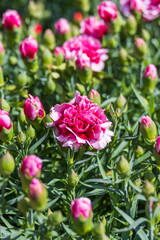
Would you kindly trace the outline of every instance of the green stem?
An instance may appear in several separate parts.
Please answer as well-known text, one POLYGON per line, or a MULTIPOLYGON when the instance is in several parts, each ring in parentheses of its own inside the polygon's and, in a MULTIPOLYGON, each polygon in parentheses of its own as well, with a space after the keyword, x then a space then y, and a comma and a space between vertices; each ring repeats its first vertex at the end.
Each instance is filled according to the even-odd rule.
POLYGON ((153 206, 153 200, 150 199, 149 202, 149 213, 150 227, 149 236, 150 234, 150 240, 154 240, 154 226, 152 221, 152 217, 153 209, 152 210, 153 206))
POLYGON ((143 72, 142 68, 143 62, 141 62, 140 65, 140 71, 139 69, 140 76, 139 74, 140 78, 140 88, 142 88, 143 84, 143 72))

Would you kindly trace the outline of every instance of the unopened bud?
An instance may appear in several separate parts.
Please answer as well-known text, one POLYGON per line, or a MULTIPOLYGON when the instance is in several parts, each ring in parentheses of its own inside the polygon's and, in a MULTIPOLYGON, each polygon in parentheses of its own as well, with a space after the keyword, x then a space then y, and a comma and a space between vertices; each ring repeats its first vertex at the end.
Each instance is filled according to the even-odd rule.
POLYGON ((9 63, 13 66, 15 66, 16 65, 18 60, 17 59, 15 56, 10 56, 9 59, 9 63))
POLYGON ((50 50, 48 49, 47 49, 43 52, 42 57, 42 61, 44 66, 46 67, 51 64, 52 64, 52 54, 50 50))
POLYGON ((48 225, 53 226, 55 226, 59 224, 63 221, 63 216, 61 211, 60 210, 52 212, 51 211, 50 209, 48 212, 49 213, 48 218, 48 225))
POLYGON ((141 179, 142 178, 137 178, 134 183, 137 187, 140 187, 142 182, 141 179))
POLYGON ((155 65, 151 64, 149 64, 145 71, 144 75, 143 84, 144 89, 146 89, 146 88, 152 92, 154 90, 157 83, 158 78, 157 69, 155 65))
POLYGON ((23 133, 22 131, 18 133, 17 138, 18 143, 24 143, 26 141, 26 137, 25 133, 23 133))
POLYGON ((27 84, 28 77, 27 76, 26 72, 24 71, 22 72, 19 74, 18 74, 17 78, 17 82, 18 86, 22 87, 27 84))
POLYGON ((0 109, 4 110, 8 112, 10 111, 10 106, 4 98, 0 98, 0 109))
POLYGON ((45 86, 45 90, 48 95, 51 95, 56 89, 56 83, 53 81, 55 80, 53 80, 50 78, 49 78, 45 86))
POLYGON ((128 162, 123 156, 122 154, 121 158, 117 164, 117 170, 119 174, 122 178, 124 178, 129 175, 130 171, 130 166, 128 162))
POLYGON ((100 236, 105 233, 105 227, 103 223, 101 222, 100 222, 96 224, 95 225, 93 229, 93 234, 97 236, 100 236))
POLYGON ((142 147, 140 146, 138 146, 135 150, 135 154, 136 158, 138 158, 144 154, 144 151, 142 147))
POLYGON ((7 151, 5 155, 4 154, 0 160, 0 173, 1 173, 3 177, 8 177, 14 170, 15 166, 15 162, 13 156, 7 151))
POLYGON ((33 125, 30 125, 26 132, 27 136, 31 138, 34 138, 35 136, 35 129, 31 126, 33 125))
POLYGON ((142 190, 143 193, 147 199, 150 198, 153 193, 154 193, 155 189, 153 185, 152 186, 152 182, 151 184, 148 180, 145 180, 145 183, 142 190))
POLYGON ((85 88, 82 84, 78 83, 76 83, 76 87, 77 89, 80 93, 84 93, 85 92, 85 88))
POLYGON ((46 29, 45 33, 44 34, 44 42, 45 46, 49 48, 51 50, 53 50, 55 46, 55 37, 53 31, 50 29, 46 29))
POLYGON ((157 133, 157 129, 155 124, 152 119, 148 116, 146 116, 142 117, 142 118, 140 126, 140 131, 143 137, 149 144, 153 144, 156 140, 157 133))
POLYGON ((26 122, 26 117, 24 113, 24 109, 22 108, 20 108, 19 117, 19 121, 23 123, 26 122))
POLYGON ((130 35, 134 35, 136 33, 137 29, 137 23, 136 18, 132 15, 130 15, 127 20, 126 23, 126 30, 129 34, 130 35))
POLYGON ((120 48, 119 55, 119 61, 121 65, 127 65, 128 63, 128 53, 126 49, 122 48, 121 50, 120 48))
POLYGON ((134 55, 139 59, 143 59, 147 52, 147 45, 145 41, 141 38, 137 38, 134 43, 133 49, 134 51, 134 55))
POLYGON ((117 47, 118 46, 118 42, 116 38, 115 37, 111 35, 112 36, 108 36, 107 39, 107 46, 108 48, 113 49, 117 47))
POLYGON ((150 34, 146 29, 142 29, 142 37, 145 41, 149 41, 150 39, 150 34))
POLYGON ((68 187, 71 188, 71 189, 76 187, 78 183, 79 179, 77 174, 75 173, 73 169, 72 169, 68 177, 68 187))
POLYGON ((101 103, 101 99, 100 94, 95 90, 93 89, 89 92, 88 97, 92 102, 93 103, 97 103, 100 107, 101 103))
MULTIPOLYGON (((120 95, 117 99, 115 103, 115 107, 121 109, 122 109, 124 105, 125 105, 127 101, 125 97, 121 94, 120 95)), ((126 105, 123 111, 124 114, 127 110, 128 108, 128 105, 126 105)))
POLYGON ((28 197, 25 197, 23 198, 18 202, 17 207, 19 211, 23 214, 25 214, 29 211, 30 205, 30 201, 28 197))
POLYGON ((0 86, 1 88, 4 84, 4 77, 2 67, 0 65, 0 86))

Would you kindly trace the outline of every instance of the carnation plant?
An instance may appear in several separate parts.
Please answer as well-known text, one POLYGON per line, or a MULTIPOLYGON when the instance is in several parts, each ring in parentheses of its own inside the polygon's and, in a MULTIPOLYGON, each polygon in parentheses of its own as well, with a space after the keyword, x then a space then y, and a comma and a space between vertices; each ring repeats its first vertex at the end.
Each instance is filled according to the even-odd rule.
POLYGON ((160 179, 159 175, 160 165, 159 79, 160 72, 159 67, 160 54, 159 45, 159 27, 160 1, 136 0, 104 1, 77 0, 55 1, 1 1, 0 6, 1 21, 0 30, 0 182, 0 239, 39 240, 55 239, 60 240, 105 240, 160 240, 160 179))

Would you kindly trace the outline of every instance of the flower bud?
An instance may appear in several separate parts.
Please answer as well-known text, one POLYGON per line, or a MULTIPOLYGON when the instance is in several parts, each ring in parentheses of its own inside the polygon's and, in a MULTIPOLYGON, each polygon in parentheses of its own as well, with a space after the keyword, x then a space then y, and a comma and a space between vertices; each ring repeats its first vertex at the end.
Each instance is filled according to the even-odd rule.
POLYGON ((33 125, 30 125, 26 132, 27 136, 31 138, 34 138, 35 136, 35 129, 31 126, 33 125))
POLYGON ((4 84, 4 79, 2 67, 0 65, 0 86, 1 88, 4 84))
POLYGON ((101 222, 100 222, 96 224, 95 225, 93 229, 93 234, 97 236, 101 236, 101 235, 105 234, 105 227, 103 223, 101 222))
POLYGON ((17 63, 18 61, 16 56, 10 56, 9 59, 9 63, 13 66, 17 65, 17 63))
POLYGON ((0 109, 5 110, 7 112, 11 111, 10 110, 10 106, 5 99, 1 97, 0 100, 0 109))
POLYGON ((84 93, 85 92, 85 88, 82 84, 78 83, 76 83, 76 88, 80 93, 84 93))
MULTIPOLYGON (((125 97, 121 94, 120 95, 117 99, 115 103, 115 108, 119 108, 121 110, 127 101, 125 97)), ((128 109, 128 104, 127 104, 124 109, 123 112, 124 114, 128 109)))
POLYGON ((27 84, 28 77, 27 76, 26 72, 24 71, 22 72, 19 74, 18 73, 17 80, 17 85, 21 87, 22 87, 27 84))
POLYGON ((80 23, 82 21, 83 17, 82 13, 80 12, 75 12, 73 16, 73 18, 76 23, 80 23))
POLYGON ((72 189, 76 187, 78 183, 79 179, 77 174, 75 173, 73 169, 72 169, 68 177, 68 187, 72 189))
POLYGON ((47 202, 48 193, 46 188, 45 187, 38 179, 34 178, 33 178, 30 184, 29 189, 29 195, 31 207, 35 210, 43 210, 47 202))
POLYGON ((20 108, 19 112, 20 110, 19 114, 19 118, 18 116, 19 121, 23 123, 26 122, 26 117, 24 113, 24 109, 22 108, 20 108))
POLYGON ((122 178, 124 178, 128 176, 129 176, 130 170, 130 166, 128 162, 123 156, 122 154, 121 158, 117 164, 117 171, 122 178))
POLYGON ((53 49, 55 46, 55 37, 53 31, 50 29, 46 29, 44 35, 44 45, 51 50, 53 50, 53 49))
POLYGON ((137 38, 134 43, 133 50, 134 50, 134 54, 137 58, 141 59, 144 58, 145 54, 146 56, 147 50, 147 45, 145 41, 141 38, 137 38))
POLYGON ((154 155, 156 162, 157 165, 160 166, 160 137, 159 135, 156 139, 156 143, 154 149, 154 155))
POLYGON ((135 151, 135 155, 137 159, 138 158, 144 154, 144 151, 142 147, 140 146, 139 146, 135 149, 134 153, 135 151))
POLYGON ((154 192, 155 190, 154 186, 151 184, 153 183, 151 183, 147 180, 146 179, 144 185, 142 189, 142 193, 144 194, 147 199, 149 199, 154 192))
POLYGON ((48 225, 53 226, 59 225, 63 220, 63 216, 61 211, 59 210, 52 212, 51 212, 50 208, 48 212, 49 213, 48 218, 48 225))
POLYGON ((19 49, 21 53, 22 58, 33 60, 36 55, 38 48, 38 42, 34 39, 32 35, 31 34, 28 38, 24 39, 22 43, 20 45, 19 49))
POLYGON ((62 64, 64 60, 64 52, 62 48, 63 47, 55 47, 54 54, 55 52, 56 61, 56 65, 58 65, 58 66, 62 64))
POLYGON ((29 120, 34 121, 38 118, 44 119, 43 118, 45 114, 43 106, 39 98, 37 97, 33 97, 33 96, 29 94, 29 99, 28 97, 24 103, 24 112, 26 116, 29 120))
POLYGON ((46 93, 49 95, 51 95, 56 89, 56 85, 55 81, 54 81, 50 78, 49 78, 45 86, 46 93))
POLYGON ((124 66, 124 65, 128 65, 128 53, 126 49, 122 48, 121 50, 120 48, 119 55, 119 60, 120 64, 124 66))
POLYGON ((0 160, 0 172, 3 177, 7 177, 14 171, 15 165, 14 159, 12 155, 7 151, 5 155, 4 154, 0 160))
POLYGON ((70 26, 68 21, 66 21, 68 20, 64 18, 60 18, 60 19, 56 21, 55 26, 54 24, 55 29, 60 35, 65 34, 69 32, 70 32, 70 26))
POLYGON ((150 34, 146 29, 142 29, 142 37, 146 42, 150 40, 150 34))
POLYGON ((26 140, 26 136, 24 132, 20 131, 17 136, 17 142, 21 144, 25 142, 26 140))
POLYGON ((39 2, 35 2, 32 0, 30 0, 28 6, 28 11, 29 13, 32 18, 41 19, 44 17, 44 10, 45 12, 44 4, 42 2, 38 1, 39 2))
POLYGON ((43 30, 42 27, 43 26, 39 23, 36 23, 34 27, 34 31, 36 35, 41 35, 43 30))
POLYGON ((0 109, 0 140, 4 142, 10 140, 11 140, 11 139, 13 135, 13 129, 10 117, 9 116, 8 112, 5 111, 0 109))
POLYGON ((142 178, 137 178, 134 183, 137 187, 140 187, 142 182, 141 179, 142 178))
POLYGON ((100 107, 101 103, 101 99, 100 94, 95 90, 93 89, 89 92, 88 97, 92 102, 93 103, 97 103, 100 107))
POLYGON ((90 199, 82 197, 81 198, 73 200, 71 204, 71 209, 73 220, 74 228, 77 233, 81 235, 84 235, 90 231, 91 231, 92 227, 92 208, 90 199))
POLYGON ((111 49, 113 49, 117 47, 118 46, 118 42, 116 38, 115 37, 111 35, 112 36, 108 35, 110 36, 107 36, 107 47, 111 49))
POLYGON ((143 83, 143 87, 149 89, 151 91, 153 91, 154 90, 158 79, 157 70, 156 66, 152 64, 149 64, 145 71, 144 76, 143 83))
POLYGON ((149 144, 153 144, 155 142, 157 134, 157 129, 155 124, 150 117, 146 116, 143 116, 141 122, 140 127, 140 131, 143 137, 149 144))
POLYGON ((44 66, 46 67, 51 64, 52 64, 52 54, 49 49, 46 49, 42 54, 42 61, 44 66))
POLYGON ((88 12, 90 9, 90 1, 88 0, 75 0, 75 2, 77 6, 77 8, 84 12, 88 12))
POLYGON ((25 215, 29 210, 30 206, 30 201, 28 197, 25 197, 23 198, 18 202, 17 207, 20 212, 25 215))
POLYGON ((0 65, 2 65, 4 60, 5 52, 4 48, 3 47, 1 40, 0 42, 0 65))
POLYGON ((132 15, 130 15, 127 20, 126 23, 126 31, 130 34, 128 35, 132 35, 131 36, 135 34, 137 30, 137 23, 136 18, 132 15))

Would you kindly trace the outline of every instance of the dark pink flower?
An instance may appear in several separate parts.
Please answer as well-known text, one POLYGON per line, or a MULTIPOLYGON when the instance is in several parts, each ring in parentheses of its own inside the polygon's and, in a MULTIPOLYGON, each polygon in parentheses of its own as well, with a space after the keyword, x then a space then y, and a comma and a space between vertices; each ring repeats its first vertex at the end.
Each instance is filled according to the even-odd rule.
POLYGON ((118 15, 116 4, 111 1, 104 1, 102 2, 98 5, 97 10, 99 14, 99 15, 105 22, 110 23, 112 19, 116 19, 117 17, 117 13, 118 15))
POLYGON ((152 119, 148 116, 143 116, 141 122, 141 126, 149 127, 152 122, 152 119))
POLYGON ((4 28, 11 30, 13 30, 14 26, 15 27, 19 28, 21 26, 22 22, 20 16, 16 10, 12 10, 8 9, 4 14, 3 12, 2 20, 2 24, 4 28))
POLYGON ((149 64, 145 71, 144 75, 146 78, 149 77, 153 79, 157 79, 158 77, 157 73, 157 69, 155 65, 151 64, 149 64))
POLYGON ((80 146, 86 144, 86 143, 96 149, 101 149, 105 148, 107 144, 111 141, 111 136, 114 136, 113 132, 109 130, 112 123, 106 117, 103 110, 95 103, 95 104, 85 96, 80 96, 80 92, 76 91, 75 96, 69 103, 64 103, 60 105, 58 104, 51 108, 51 113, 50 117, 51 117, 54 123, 47 123, 47 127, 55 127, 55 134, 57 138, 61 143, 63 147, 70 147, 71 149, 75 148, 76 152, 80 146))
POLYGON ((74 219, 78 219, 80 216, 81 215, 86 218, 88 219, 90 216, 91 210, 92 212, 92 207, 90 199, 83 197, 79 198, 78 198, 72 201, 71 205, 71 209, 70 207, 72 214, 72 215, 74 219))
POLYGON ((0 42, 0 53, 4 53, 5 51, 1 41, 0 42))
POLYGON ((156 139, 156 143, 155 148, 157 153, 160 155, 160 137, 159 135, 156 139))
POLYGON ((85 35, 80 35, 75 37, 74 37, 64 43, 62 47, 64 54, 65 59, 67 60, 74 59, 76 58, 79 51, 81 51, 87 55, 89 57, 92 71, 99 72, 103 70, 104 66, 104 60, 105 62, 108 58, 108 54, 107 56, 108 50, 106 49, 101 48, 101 44, 99 40, 91 36, 85 35))
POLYGON ((57 47, 59 46, 55 47, 54 52, 57 57, 59 54, 64 54, 63 48, 61 47, 57 47))
POLYGON ((33 97, 30 93, 29 95, 29 99, 28 97, 24 103, 24 112, 27 117, 32 121, 36 120, 37 117, 43 118, 44 116, 44 109, 42 104, 39 98, 37 97, 33 97))
POLYGON ((5 128, 9 130, 9 128, 10 130, 12 125, 11 120, 9 116, 8 112, 5 111, 0 109, 0 133, 3 129, 4 128, 5 128))
POLYGON ((107 27, 104 21, 103 20, 99 20, 95 17, 94 16, 90 16, 89 18, 83 20, 80 25, 81 26, 80 33, 89 35, 99 39, 101 39, 103 35, 105 35, 107 32, 107 27))
POLYGON ((57 20, 54 26, 56 31, 60 34, 64 34, 70 32, 70 26, 68 21, 66 20, 68 19, 63 18, 59 18, 61 19, 57 20))
POLYGON ((23 161, 20 172, 24 175, 28 177, 36 177, 40 176, 42 165, 42 160, 38 157, 35 155, 28 155, 30 156, 26 156, 23 160, 23 161))
POLYGON ((19 48, 22 56, 22 58, 33 59, 34 59, 35 56, 37 52, 38 48, 38 43, 31 34, 28 38, 24 39, 22 43, 21 43, 19 48))
POLYGON ((75 62, 79 69, 82 70, 84 68, 90 68, 91 67, 90 58, 84 53, 80 50, 77 55, 75 59, 75 62))
POLYGON ((38 179, 34 178, 33 178, 30 184, 29 189, 29 196, 32 201, 36 200, 40 199, 39 198, 42 194, 44 186, 38 179))

